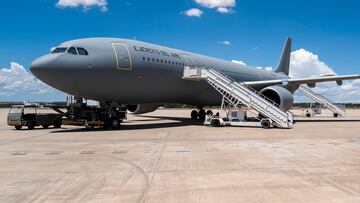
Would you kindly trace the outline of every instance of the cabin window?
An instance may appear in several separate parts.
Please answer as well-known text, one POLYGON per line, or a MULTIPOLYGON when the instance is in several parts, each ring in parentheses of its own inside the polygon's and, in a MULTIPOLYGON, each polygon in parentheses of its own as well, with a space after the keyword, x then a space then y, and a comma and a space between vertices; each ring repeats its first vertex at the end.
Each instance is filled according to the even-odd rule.
POLYGON ((88 53, 86 49, 79 47, 78 46, 77 50, 80 56, 81 55, 88 55, 88 53))
POLYGON ((77 52, 75 48, 74 47, 70 47, 67 52, 70 54, 75 55, 77 55, 77 52))

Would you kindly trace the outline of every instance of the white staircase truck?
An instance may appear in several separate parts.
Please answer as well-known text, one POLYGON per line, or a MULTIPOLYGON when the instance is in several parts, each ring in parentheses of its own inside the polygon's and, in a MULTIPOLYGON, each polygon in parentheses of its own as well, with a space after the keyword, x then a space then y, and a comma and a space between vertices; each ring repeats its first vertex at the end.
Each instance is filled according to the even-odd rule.
POLYGON ((190 80, 199 81, 204 80, 208 83, 215 89, 230 103, 235 107, 239 107, 240 105, 244 105, 251 108, 255 110, 266 117, 272 120, 273 126, 284 128, 292 128, 293 122, 293 114, 289 111, 287 111, 277 104, 255 90, 248 86, 242 83, 238 83, 229 77, 213 69, 205 67, 196 67, 184 66, 183 79, 190 80))
POLYGON ((321 104, 326 108, 333 112, 335 117, 340 116, 345 116, 346 112, 345 109, 335 104, 331 101, 323 96, 313 91, 309 88, 304 85, 300 85, 299 89, 298 90, 304 95, 316 102, 317 102, 321 104))

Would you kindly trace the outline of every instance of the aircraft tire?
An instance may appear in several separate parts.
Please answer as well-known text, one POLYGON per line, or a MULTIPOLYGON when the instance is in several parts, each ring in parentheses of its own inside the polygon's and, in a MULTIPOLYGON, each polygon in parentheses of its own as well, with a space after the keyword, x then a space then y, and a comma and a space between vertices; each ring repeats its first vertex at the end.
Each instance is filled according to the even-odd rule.
POLYGON ((191 112, 191 119, 196 120, 197 120, 199 116, 198 111, 194 110, 191 112))
POLYGON ((206 113, 206 115, 208 115, 212 116, 213 114, 214 113, 210 110, 207 110, 206 113))
POLYGON ((200 109, 202 110, 199 110, 198 117, 199 115, 199 120, 200 120, 204 121, 205 119, 206 114, 204 109, 200 109))

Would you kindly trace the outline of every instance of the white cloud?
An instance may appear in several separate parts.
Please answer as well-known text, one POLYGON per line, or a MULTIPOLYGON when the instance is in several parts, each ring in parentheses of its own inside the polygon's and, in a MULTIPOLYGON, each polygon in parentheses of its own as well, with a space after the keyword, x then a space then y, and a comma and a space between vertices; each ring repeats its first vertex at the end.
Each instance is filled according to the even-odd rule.
POLYGON ((64 8, 68 7, 75 8, 81 6, 82 6, 84 11, 86 11, 90 9, 90 7, 95 6, 99 7, 101 11, 105 12, 106 10, 107 12, 107 4, 108 6, 107 0, 58 0, 58 3, 57 1, 56 6, 60 8, 64 8))
POLYGON ((224 7, 220 7, 216 9, 218 10, 217 11, 220 13, 225 14, 231 13, 235 12, 231 9, 224 7))
POLYGON ((202 6, 209 8, 228 7, 235 7, 236 5, 236 1, 234 0, 195 0, 195 2, 202 6))
POLYGON ((231 8, 236 6, 236 0, 195 0, 195 2, 201 6, 212 9, 216 9, 216 11, 222 14, 225 14, 234 13, 234 9, 233 11, 231 8))
POLYGON ((307 77, 313 76, 326 75, 335 74, 335 72, 328 66, 323 62, 319 60, 319 57, 315 54, 304 49, 300 49, 295 51, 294 50, 291 54, 290 67, 290 76, 294 78, 307 77))
POLYGON ((231 42, 226 40, 224 41, 218 41, 218 44, 229 45, 231 45, 231 42))
MULTIPOLYGON (((290 71, 290 75, 295 78, 309 77, 313 76, 326 75, 336 74, 335 71, 326 64, 319 59, 318 55, 315 54, 304 49, 299 49, 291 53, 290 71)), ((330 99, 335 102, 360 102, 360 80, 355 80, 351 81, 344 81, 342 86, 338 86, 335 82, 322 83, 318 83, 316 87, 312 89, 314 91, 330 99)), ((296 94, 295 101, 310 101, 301 95, 296 94)))
POLYGON ((11 96, 17 94, 25 93, 36 94, 45 94, 54 91, 53 89, 36 78, 21 65, 12 61, 10 64, 10 68, 0 68, 0 96, 11 96))
POLYGON ((237 60, 233 60, 230 62, 236 63, 242 65, 247 65, 244 61, 240 60, 241 61, 237 60))
MULTIPOLYGON (((320 60, 318 55, 304 49, 299 49, 291 53, 290 68, 290 73, 291 77, 296 78, 301 78, 315 76, 336 74, 334 70, 327 65, 327 64, 320 60)), ((351 102, 356 103, 360 103, 360 80, 354 80, 352 81, 343 81, 343 86, 339 86, 335 83, 337 82, 318 83, 315 88, 312 88, 312 90, 326 97, 335 102, 340 102, 347 103, 351 102)), ((301 102, 305 101, 307 102, 311 101, 301 94, 297 92, 294 96, 296 102, 301 102)), ((269 71, 273 71, 273 67, 255 67, 259 69, 264 69, 269 71)), ((245 63, 241 60, 240 63, 245 63)), ((234 62, 235 60, 231 61, 234 62)))
POLYGON ((186 16, 193 17, 201 17, 203 14, 204 13, 200 10, 196 8, 192 8, 192 9, 187 10, 183 12, 186 16))

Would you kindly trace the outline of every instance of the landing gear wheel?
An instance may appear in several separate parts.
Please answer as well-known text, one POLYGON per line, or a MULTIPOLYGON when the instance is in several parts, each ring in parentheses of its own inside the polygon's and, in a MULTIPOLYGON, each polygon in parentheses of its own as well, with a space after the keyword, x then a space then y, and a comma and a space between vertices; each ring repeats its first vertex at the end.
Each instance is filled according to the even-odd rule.
POLYGON ((21 130, 22 126, 20 125, 16 125, 15 128, 17 130, 21 130))
POLYGON ((120 127, 120 123, 118 119, 112 119, 111 121, 111 125, 112 129, 116 129, 120 127))
POLYGON ((262 120, 261 122, 261 126, 266 129, 270 128, 270 121, 268 120, 262 120))
POLYGON ((199 116, 198 111, 194 110, 191 112, 191 117, 193 120, 197 120, 199 116))
POLYGON ((338 113, 334 113, 333 116, 334 117, 336 118, 340 115, 338 113))
POLYGON ((42 125, 43 128, 46 129, 50 126, 48 125, 42 125))
POLYGON ((199 120, 200 120, 204 121, 205 119, 206 114, 204 109, 200 109, 202 110, 199 110, 199 120))
POLYGON ((206 115, 208 115, 212 116, 213 114, 214 113, 210 110, 208 110, 207 112, 206 110, 206 115))

